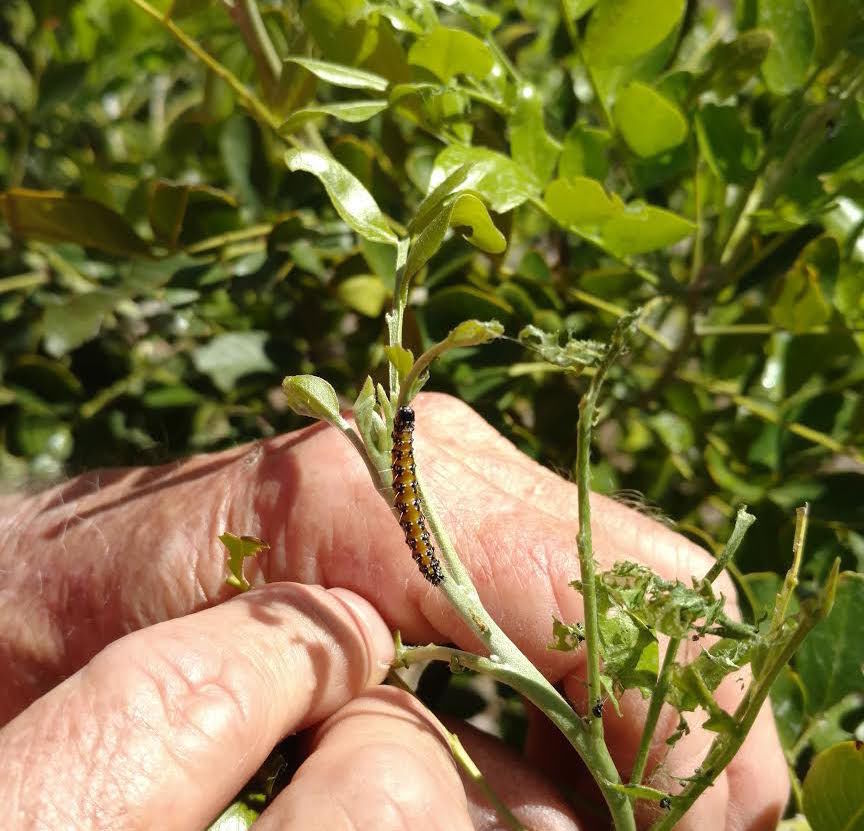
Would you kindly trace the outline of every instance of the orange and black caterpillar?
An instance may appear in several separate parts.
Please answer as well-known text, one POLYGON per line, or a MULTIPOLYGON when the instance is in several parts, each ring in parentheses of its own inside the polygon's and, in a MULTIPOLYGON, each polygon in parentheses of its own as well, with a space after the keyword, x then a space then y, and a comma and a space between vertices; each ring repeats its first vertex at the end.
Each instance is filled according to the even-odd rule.
POLYGON ((400 516, 400 524, 403 529, 407 543, 422 575, 434 586, 443 582, 444 574, 427 530, 422 510, 415 470, 413 443, 413 432, 415 424, 415 413, 410 407, 400 407, 395 414, 392 438, 391 464, 393 477, 394 505, 400 516))

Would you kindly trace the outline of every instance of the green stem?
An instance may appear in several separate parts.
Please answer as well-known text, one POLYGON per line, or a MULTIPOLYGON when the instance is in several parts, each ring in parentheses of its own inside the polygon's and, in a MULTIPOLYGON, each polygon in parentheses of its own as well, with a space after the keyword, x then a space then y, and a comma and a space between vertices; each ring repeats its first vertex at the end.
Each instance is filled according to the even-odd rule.
POLYGON ((803 550, 806 540, 809 516, 809 503, 796 510, 796 523, 793 541, 793 564, 785 576, 784 583, 777 600, 772 618, 772 627, 773 631, 779 631, 784 623, 789 602, 797 587, 799 574, 803 556, 803 550))
POLYGON ((470 779, 483 794, 497 813, 500 819, 513 831, 527 831, 503 801, 495 792, 465 749, 458 735, 448 731, 448 741, 452 755, 466 777, 470 779))
MULTIPOLYGON (((185 49, 194 55, 216 75, 228 84, 239 100, 255 118, 279 136, 279 118, 228 69, 205 50, 199 43, 189 36, 168 17, 164 15, 145 0, 129 0, 135 5, 155 20, 173 36, 185 49)), ((293 137, 279 137, 292 143, 296 143, 293 137)))
MULTIPOLYGON (((653 690, 636 758, 630 779, 630 784, 635 785, 641 784, 659 716, 669 687, 671 670, 682 642, 682 638, 670 638, 657 682, 653 690)), ((746 511, 746 507, 742 507, 738 511, 732 533, 724 549, 704 577, 704 581, 713 583, 720 574, 732 561, 746 533, 756 518, 746 511)))
MULTIPOLYGON (((600 655, 601 647, 596 588, 596 578, 592 539, 590 493, 590 447, 597 403, 602 386, 609 369, 626 346, 628 334, 635 326, 638 315, 629 315, 619 321, 606 352, 579 404, 579 416, 577 428, 577 490, 579 525, 577 536, 577 546, 580 566, 580 577, 584 608, 586 667, 589 696, 589 709, 602 699, 602 685, 600 671, 600 655)), ((589 727, 589 743, 595 750, 606 749, 604 738, 602 718, 592 718, 589 727)))
MULTIPOLYGON (((585 291, 578 289, 570 289, 569 294, 574 299, 613 315, 619 319, 630 313, 625 308, 585 291)), ((658 330, 640 320, 637 324, 638 330, 669 352, 674 351, 674 345, 658 330)))
POLYGON ((671 669, 674 664, 682 640, 678 638, 670 638, 658 678, 652 693, 640 741, 639 747, 630 778, 630 785, 641 785, 647 763, 649 753, 661 710, 669 687, 671 669))
MULTIPOLYGON (((404 312, 407 305, 410 282, 405 276, 405 267, 411 240, 407 237, 399 240, 397 247, 394 281, 395 288, 393 309, 387 316, 389 346, 401 346, 404 316, 404 312)), ((389 366, 389 386, 391 399, 399 395, 400 387, 397 369, 391 362, 389 366)))
POLYGON ((255 0, 237 0, 233 3, 225 0, 228 12, 237 25, 252 55, 265 90, 269 97, 278 84, 282 69, 282 63, 270 38, 255 0))
MULTIPOLYGON (((631 804, 627 797, 609 785, 620 782, 617 770, 605 746, 598 753, 586 740, 586 730, 581 718, 572 709, 565 699, 501 633, 505 641, 502 645, 508 655, 493 651, 488 658, 448 647, 431 644, 427 646, 404 648, 402 652, 397 652, 397 661, 405 665, 432 660, 447 662, 453 667, 463 667, 487 675, 517 691, 541 710, 564 735, 583 760, 597 781, 611 812, 616 831, 635 831, 636 827, 631 804), (513 665, 511 658, 518 663, 524 662, 524 666, 513 665)), ((499 635, 491 633, 496 641, 499 635)))
POLYGON ((707 774, 693 779, 681 793, 673 798, 670 811, 651 827, 650 831, 672 831, 679 820, 710 785, 735 756, 749 733, 764 703, 777 676, 793 655, 814 626, 828 614, 832 605, 839 575, 839 558, 834 564, 821 598, 809 611, 803 608, 799 624, 780 650, 775 650, 757 679, 752 682, 733 717, 735 725, 733 730, 720 734, 714 741, 701 767, 707 774))

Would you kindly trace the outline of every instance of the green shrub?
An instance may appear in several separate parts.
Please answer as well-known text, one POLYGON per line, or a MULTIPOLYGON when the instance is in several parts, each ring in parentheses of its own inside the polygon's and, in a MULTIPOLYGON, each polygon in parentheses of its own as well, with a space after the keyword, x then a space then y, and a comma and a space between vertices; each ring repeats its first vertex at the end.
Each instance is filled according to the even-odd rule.
MULTIPOLYGON (((509 338, 447 352, 431 365, 430 386, 464 398, 529 454, 576 477, 575 403, 589 381, 543 361, 567 340, 549 340, 546 331, 599 343, 636 306, 644 309, 627 356, 612 369, 593 439, 593 487, 675 518, 680 529, 718 553, 742 501, 759 517, 737 554, 739 585, 754 620, 760 621, 788 566, 798 504, 810 503, 809 545, 800 573, 806 591, 827 580, 835 555, 851 571, 864 566, 864 8, 858 0, 739 0, 736 6, 679 0, 503 0, 490 4, 417 0, 280 3, 226 7, 206 0, 177 0, 155 10, 142 0, 7 0, 0 11, 0 204, 6 225, 0 225, 0 476, 13 486, 99 465, 151 462, 291 429, 302 424, 279 392, 283 374, 324 376, 345 406, 361 396, 367 374, 380 381, 405 357, 389 348, 384 315, 394 296, 396 269, 413 284, 400 343, 417 357, 466 319, 499 320, 509 338)), ((864 603, 860 574, 841 577, 834 614, 817 629, 772 693, 790 763, 802 777, 812 753, 862 737, 862 647, 855 631, 864 603)), ((796 786, 796 807, 818 814, 796 786)))

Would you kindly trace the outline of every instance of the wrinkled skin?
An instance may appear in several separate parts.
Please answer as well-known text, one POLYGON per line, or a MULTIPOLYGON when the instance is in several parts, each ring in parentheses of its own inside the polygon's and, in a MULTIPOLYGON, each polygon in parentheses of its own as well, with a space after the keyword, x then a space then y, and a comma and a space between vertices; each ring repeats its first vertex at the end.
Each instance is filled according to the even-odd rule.
MULTIPOLYGON (((89 473, 39 494, 3 498, 0 603, 0 725, 0 798, 14 829, 200 829, 217 814, 283 736, 304 730, 305 761, 256 826, 265 829, 489 829, 502 827, 474 787, 463 785, 435 718, 406 693, 380 685, 393 654, 389 631, 398 627, 406 641, 452 642, 471 650, 478 645, 436 591, 419 576, 388 506, 375 491, 357 454, 334 430, 320 427, 159 468, 137 468, 89 473), (224 530, 263 537, 272 547, 246 574, 264 586, 233 600, 224 583, 224 554, 216 538, 224 530)), ((548 651, 553 616, 572 622, 581 618, 581 597, 567 583, 576 576, 576 488, 524 456, 467 407, 445 396, 426 395, 417 400, 417 463, 488 610, 525 653, 585 711, 583 656, 548 651)), ((595 789, 578 759, 539 713, 534 712, 523 758, 465 725, 457 726, 464 743, 515 814, 534 831, 606 828, 595 789), (577 788, 576 809, 563 799, 557 785, 577 788)), ((788 778, 770 713, 766 708, 736 759, 678 826, 681 831, 757 831, 773 828, 785 802, 788 778)), ((668 528, 604 497, 594 496, 595 557, 604 568, 617 559, 638 559, 668 578, 703 574, 712 561, 708 554, 668 528)), ((627 693, 620 719, 609 706, 604 711, 607 740, 623 776, 631 770, 647 703, 627 693)), ((712 741, 695 714, 688 734, 653 773, 653 784, 670 788, 670 775, 690 775, 712 741)), ((655 768, 678 719, 664 710, 648 770, 655 768)), ((731 711, 739 699, 745 678, 731 677, 719 689, 720 704, 731 711)), ((732 585, 717 581, 734 612, 732 585)))

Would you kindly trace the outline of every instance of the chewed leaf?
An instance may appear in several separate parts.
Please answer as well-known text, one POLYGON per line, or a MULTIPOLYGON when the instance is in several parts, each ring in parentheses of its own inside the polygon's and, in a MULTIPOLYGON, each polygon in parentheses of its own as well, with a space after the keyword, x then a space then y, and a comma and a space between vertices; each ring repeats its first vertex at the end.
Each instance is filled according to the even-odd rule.
POLYGON ((262 551, 270 550, 269 544, 253 536, 237 536, 226 531, 219 538, 228 552, 227 560, 230 576, 226 579, 227 583, 243 591, 248 591, 251 587, 243 572, 245 558, 253 557, 262 551))
POLYGON ((584 627, 580 621, 573 624, 567 624, 553 617, 553 641, 547 645, 547 649, 568 652, 577 650, 585 640, 584 627))
POLYGON ((452 348, 461 348, 480 345, 500 337, 504 331, 503 325, 495 320, 490 321, 468 320, 459 324, 448 334, 447 341, 452 348))
POLYGON ((518 339, 525 347, 535 352, 544 360, 556 366, 565 367, 579 373, 585 368, 597 365, 605 356, 607 349, 606 345, 596 341, 576 339, 568 332, 546 332, 530 324, 519 332, 518 339))

